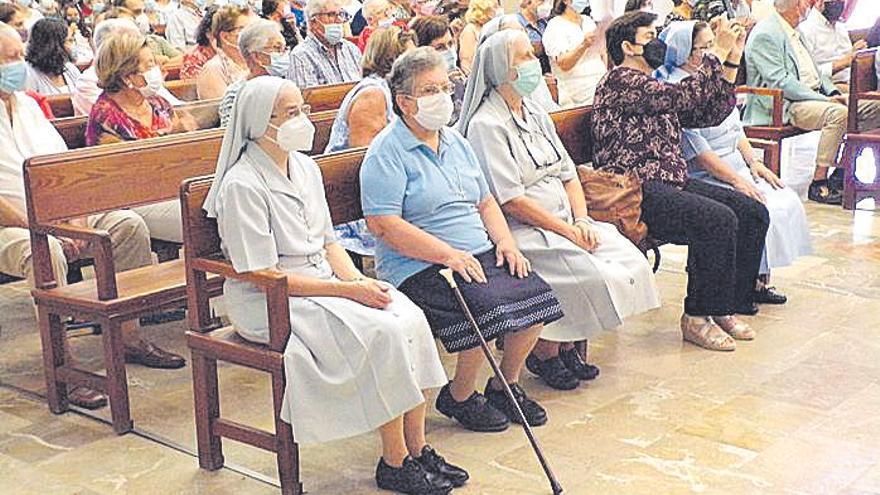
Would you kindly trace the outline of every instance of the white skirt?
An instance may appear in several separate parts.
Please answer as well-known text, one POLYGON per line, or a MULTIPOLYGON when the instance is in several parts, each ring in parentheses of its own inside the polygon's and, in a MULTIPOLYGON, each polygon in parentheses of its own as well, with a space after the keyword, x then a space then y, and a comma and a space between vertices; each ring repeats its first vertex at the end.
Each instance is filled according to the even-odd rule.
MULTIPOLYGON (((295 439, 302 444, 325 442, 369 432, 419 405, 425 400, 421 390, 443 386, 448 380, 440 361, 431 331, 422 311, 403 294, 391 289, 392 303, 384 310, 370 308, 348 299, 333 297, 290 297, 291 335, 283 354, 287 381, 281 417, 292 425, 295 439)), ((227 281, 225 292, 229 317, 244 338, 264 343, 268 338, 265 298, 262 293, 244 284, 227 281)))
POLYGON ((557 342, 571 342, 592 338, 603 330, 609 330, 618 327, 624 318, 659 307, 660 301, 653 274, 647 261, 640 251, 611 224, 592 222, 599 236, 599 247, 592 253, 583 250, 567 239, 555 233, 532 227, 518 228, 513 233, 519 248, 530 261, 534 270, 549 284, 562 305, 565 317, 546 326, 541 335, 542 339, 557 342))

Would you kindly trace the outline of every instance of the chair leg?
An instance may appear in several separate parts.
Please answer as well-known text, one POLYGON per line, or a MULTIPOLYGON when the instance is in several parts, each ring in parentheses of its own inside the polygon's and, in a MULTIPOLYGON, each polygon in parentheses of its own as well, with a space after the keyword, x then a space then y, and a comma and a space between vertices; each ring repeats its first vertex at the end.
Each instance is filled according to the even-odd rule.
POLYGON ((222 441, 220 436, 213 434, 213 425, 215 420, 220 417, 219 393, 217 367, 216 360, 207 358, 201 352, 193 351, 191 357, 195 410, 195 416, 198 450, 199 464, 201 468, 211 471, 219 469, 224 466, 224 458, 222 452, 222 441))
POLYGON ((124 359, 124 346, 120 323, 118 320, 106 319, 101 322, 103 328, 102 335, 107 382, 107 394, 109 399, 113 429, 119 435, 130 432, 133 428, 133 423, 131 419, 127 382, 127 378, 124 359))
POLYGON ((781 174, 781 144, 777 142, 767 149, 765 154, 766 158, 765 162, 766 166, 778 176, 781 174))
POLYGON ((273 395, 275 414, 275 428, 276 452, 279 475, 283 495, 301 495, 303 491, 299 476, 299 457, 298 446, 294 440, 291 426, 281 419, 281 413, 285 388, 285 378, 282 372, 272 373, 273 395))
POLYGON ((66 364, 65 339, 64 329, 59 316, 50 312, 38 305, 38 315, 43 357, 43 364, 46 383, 48 404, 50 411, 56 414, 60 414, 68 410, 67 385, 63 382, 59 381, 57 375, 57 369, 66 364))
POLYGON ((846 142, 843 151, 839 164, 840 167, 844 168, 844 179, 843 198, 842 205, 845 210, 852 210, 855 208, 856 200, 856 185, 855 172, 856 160, 860 151, 860 147, 852 143, 846 142))

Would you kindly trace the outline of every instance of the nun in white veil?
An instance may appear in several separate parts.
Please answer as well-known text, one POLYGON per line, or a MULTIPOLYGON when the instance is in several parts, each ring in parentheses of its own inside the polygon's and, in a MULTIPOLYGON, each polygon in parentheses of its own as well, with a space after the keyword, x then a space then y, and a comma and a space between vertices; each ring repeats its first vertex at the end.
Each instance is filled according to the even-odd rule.
POLYGON ((595 377, 596 368, 578 361, 572 343, 592 338, 601 331, 616 328, 624 318, 660 306, 652 271, 642 253, 611 225, 594 221, 588 217, 582 189, 573 163, 557 134, 551 117, 530 97, 542 78, 539 61, 533 56, 526 33, 507 29, 490 36, 478 50, 468 84, 458 126, 474 149, 493 193, 504 212, 518 246, 531 262, 534 270, 546 280, 562 304, 565 317, 545 327, 535 351, 527 362, 530 370, 538 374, 553 388, 567 389, 577 385, 559 366, 560 359, 570 373, 582 380, 595 377))
MULTIPOLYGON (((284 355, 287 384, 282 415, 292 425, 296 440, 302 443, 322 442, 364 433, 394 421, 425 403, 422 390, 446 384, 447 378, 440 363, 429 327, 420 309, 385 283, 364 278, 336 241, 325 197, 320 169, 315 162, 297 150, 310 149, 314 129, 301 109, 303 102, 298 88, 290 81, 266 76, 247 81, 235 102, 221 148, 214 182, 204 205, 209 216, 216 217, 224 253, 238 272, 273 270, 287 274, 290 287, 290 317, 292 330, 284 355)), ((269 334, 265 298, 261 290, 245 282, 226 280, 224 295, 228 316, 239 333, 248 340, 267 343, 269 334)))

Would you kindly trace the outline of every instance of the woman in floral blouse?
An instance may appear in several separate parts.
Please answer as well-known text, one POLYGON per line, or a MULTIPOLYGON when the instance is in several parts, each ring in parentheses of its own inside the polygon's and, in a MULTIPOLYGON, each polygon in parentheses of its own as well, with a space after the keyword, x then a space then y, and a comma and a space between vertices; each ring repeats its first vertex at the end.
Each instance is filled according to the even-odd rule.
POLYGON ((615 66, 597 88, 593 112, 592 131, 595 168, 634 170, 643 185, 642 217, 654 238, 688 245, 688 284, 681 324, 683 339, 711 350, 732 351, 737 346, 733 339, 752 340, 755 332, 733 315, 757 313, 753 294, 769 222, 768 210, 761 203, 736 191, 689 179, 681 148, 682 127, 702 128, 720 124, 735 107, 734 83, 746 36, 742 26, 723 20, 719 23, 715 46, 707 50, 702 66, 688 79, 678 84, 670 84, 651 78, 651 71, 664 63, 665 44, 657 39, 653 25, 657 15, 645 12, 630 12, 615 20, 606 32, 607 53, 615 66))

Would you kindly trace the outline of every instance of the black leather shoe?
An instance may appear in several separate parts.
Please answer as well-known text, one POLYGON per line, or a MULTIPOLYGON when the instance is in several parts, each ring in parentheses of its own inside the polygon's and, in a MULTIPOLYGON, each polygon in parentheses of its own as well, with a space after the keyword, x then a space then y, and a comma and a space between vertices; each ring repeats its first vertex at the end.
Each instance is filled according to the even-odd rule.
POLYGON ((844 186, 844 169, 837 166, 828 178, 828 183, 830 188, 834 190, 842 193, 844 186))
POLYGON ((398 468, 390 466, 381 457, 377 466, 375 475, 377 486, 381 489, 393 491, 399 493, 414 495, 446 495, 452 490, 453 486, 451 482, 442 476, 431 473, 425 470, 421 465, 408 456, 404 460, 402 466, 398 468))
POLYGON ((466 429, 479 432, 498 432, 506 430, 509 425, 508 417, 488 402, 486 397, 475 391, 466 401, 458 402, 452 397, 448 384, 441 389, 435 403, 436 409, 446 416, 455 419, 466 429))
POLYGON ((813 181, 810 185, 808 191, 808 198, 812 201, 824 204, 834 205, 838 205, 842 204, 842 192, 833 188, 827 179, 823 180, 813 181))
POLYGON ((586 381, 595 379, 600 373, 599 368, 591 364, 585 362, 576 348, 571 348, 567 350, 560 350, 559 357, 565 366, 574 376, 580 380, 586 381))
POLYGON ((461 487, 469 480, 469 474, 463 469, 449 463, 432 448, 426 444, 422 450, 420 456, 413 459, 417 462, 428 472, 443 476, 451 483, 453 487, 461 487))
POLYGON ((735 309, 734 313, 740 315, 751 316, 756 315, 759 311, 758 306, 754 303, 749 303, 740 306, 735 309))
POLYGON ((766 287, 766 286, 760 290, 756 290, 753 295, 753 301, 758 304, 773 304, 778 305, 785 304, 788 298, 774 287, 766 287))
MULTIPOLYGON (((514 383, 509 385, 529 425, 534 427, 546 424, 548 418, 545 409, 535 401, 527 397, 523 389, 518 384, 514 383)), ((486 384, 485 395, 490 404, 506 415, 509 421, 521 424, 521 421, 514 405, 510 403, 503 389, 496 390, 491 386, 492 378, 486 384)))
POLYGON ((545 383, 552 388, 558 390, 571 390, 576 388, 579 384, 579 380, 568 370, 559 356, 553 357, 543 361, 535 355, 530 353, 525 362, 527 369, 534 374, 542 378, 545 383))
POLYGON ((131 364, 141 364, 147 367, 162 369, 175 369, 182 368, 186 363, 184 358, 176 354, 165 351, 158 347, 146 341, 141 341, 139 345, 135 346, 125 345, 124 349, 125 353, 125 362, 131 364))

